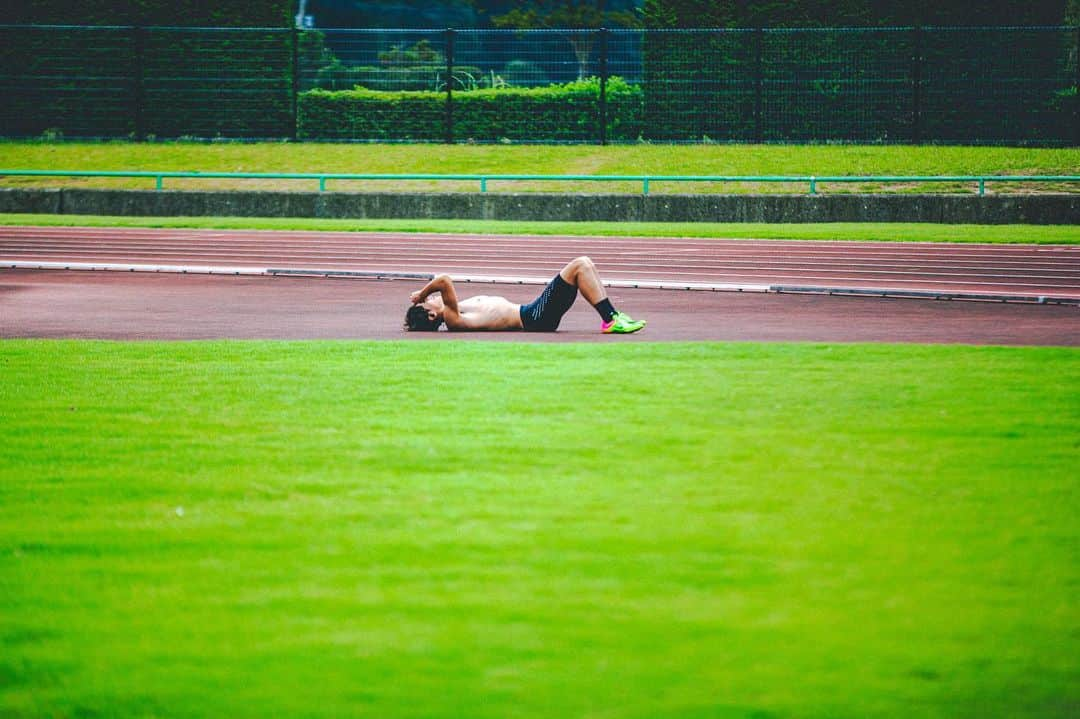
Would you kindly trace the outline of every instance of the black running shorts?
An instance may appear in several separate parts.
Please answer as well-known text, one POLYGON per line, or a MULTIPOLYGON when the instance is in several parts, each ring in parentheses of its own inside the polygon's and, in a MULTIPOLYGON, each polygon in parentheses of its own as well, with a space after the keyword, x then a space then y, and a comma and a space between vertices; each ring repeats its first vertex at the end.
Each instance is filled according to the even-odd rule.
POLYGON ((556 331, 563 315, 567 312, 574 302, 577 296, 577 288, 564 280, 560 275, 556 275, 539 296, 533 302, 520 306, 520 315, 523 327, 527 331, 556 331))

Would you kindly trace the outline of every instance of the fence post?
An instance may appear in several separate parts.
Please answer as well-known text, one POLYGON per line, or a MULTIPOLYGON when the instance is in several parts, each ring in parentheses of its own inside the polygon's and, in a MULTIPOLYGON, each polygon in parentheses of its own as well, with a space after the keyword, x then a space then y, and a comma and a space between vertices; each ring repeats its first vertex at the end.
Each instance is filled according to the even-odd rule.
POLYGON ((602 28, 598 31, 600 52, 599 63, 600 78, 599 103, 599 140, 601 145, 607 145, 607 113, 606 88, 608 77, 608 28, 602 28))
POLYGON ((291 139, 295 142, 298 138, 298 128, 299 122, 298 118, 299 100, 298 102, 300 73, 299 60, 299 29, 295 27, 291 28, 292 49, 291 106, 292 112, 291 139))
POLYGON ((914 49, 912 75, 913 79, 912 118, 912 144, 922 144, 922 83, 924 44, 923 27, 919 25, 914 28, 913 44, 914 49))
POLYGON ((1077 92, 1074 97, 1074 130, 1075 136, 1074 141, 1076 145, 1080 145, 1080 27, 1078 27, 1075 34, 1075 54, 1076 66, 1075 73, 1076 77, 1075 82, 1077 92))
POLYGON ((141 141, 146 139, 146 132, 144 112, 145 102, 145 82, 144 73, 146 28, 137 25, 133 30, 134 58, 134 109, 133 107, 135 133, 136 139, 141 141))
POLYGON ((753 115, 754 121, 754 143, 763 144, 763 84, 764 80, 763 63, 763 48, 764 30, 760 26, 755 32, 755 90, 753 115))
POLYGON ((446 53, 446 71, 447 75, 446 86, 445 135, 445 140, 446 144, 453 144, 454 140, 453 127, 453 96, 452 92, 453 78, 454 54, 454 45, 455 31, 452 29, 446 29, 445 34, 446 38, 445 43, 446 53))

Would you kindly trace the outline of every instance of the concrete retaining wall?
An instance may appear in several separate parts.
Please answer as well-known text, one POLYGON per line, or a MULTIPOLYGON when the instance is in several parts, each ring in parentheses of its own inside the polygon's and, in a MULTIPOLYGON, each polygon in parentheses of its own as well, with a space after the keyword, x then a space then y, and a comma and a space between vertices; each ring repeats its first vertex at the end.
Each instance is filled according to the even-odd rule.
POLYGON ((457 219, 591 221, 722 222, 808 223, 823 222, 905 222, 1006 224, 1080 224, 1080 194, 978 195, 824 194, 820 195, 628 195, 339 193, 142 191, 69 189, 0 189, 0 212, 138 216, 235 216, 268 217, 457 219))

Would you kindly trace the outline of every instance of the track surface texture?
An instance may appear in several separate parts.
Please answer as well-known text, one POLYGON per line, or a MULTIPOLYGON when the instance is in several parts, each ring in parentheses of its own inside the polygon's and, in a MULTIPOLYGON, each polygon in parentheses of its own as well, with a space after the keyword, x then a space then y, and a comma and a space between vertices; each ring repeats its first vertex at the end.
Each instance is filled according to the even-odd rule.
MULTIPOLYGON (((1080 345, 1080 310, 1077 306, 760 293, 752 289, 775 284, 825 287, 914 290, 1024 296, 1039 295, 1080 299, 1080 247, 615 238, 587 238, 33 227, 0 229, 0 266, 33 262, 215 268, 267 268, 395 274, 440 272, 477 278, 478 284, 461 289, 461 295, 497 293, 519 302, 531 300, 540 289, 529 283, 547 281, 569 258, 586 253, 595 259, 618 307, 650 321, 644 333, 620 339, 598 335, 596 314, 580 300, 556 333, 454 333, 453 337, 528 341, 767 340, 955 342, 983 344, 1080 345), (741 286, 750 292, 715 292, 631 288, 633 286, 741 286), (502 278, 490 285, 483 278, 502 278)), ((125 339, 268 338, 433 338, 430 334, 407 334, 400 329, 408 294, 423 281, 122 272, 89 272, 0 269, 0 337, 91 337, 125 339)))
POLYGON ((546 282, 569 259, 587 253, 596 261, 605 280, 621 283, 684 285, 800 286, 1064 297, 1080 301, 1080 246, 1060 246, 823 242, 593 237, 517 236, 188 230, 184 229, 11 227, 0 229, 0 262, 121 263, 157 266, 184 266, 389 273, 433 273, 546 282))
MULTIPOLYGON (((493 333, 408 333, 401 329, 409 292, 418 285, 407 281, 90 272, 0 270, 0 337, 27 337, 130 339, 208 339, 217 338, 475 340, 526 341, 831 341, 908 342, 1080 346, 1080 309, 1069 306, 942 301, 907 299, 621 289, 611 293, 615 305, 650 322, 639 334, 617 337, 600 334, 598 315, 579 298, 556 333, 497 332, 493 333)), ((477 287, 478 291, 497 291, 516 302, 531 300, 539 288, 527 286, 477 287)))

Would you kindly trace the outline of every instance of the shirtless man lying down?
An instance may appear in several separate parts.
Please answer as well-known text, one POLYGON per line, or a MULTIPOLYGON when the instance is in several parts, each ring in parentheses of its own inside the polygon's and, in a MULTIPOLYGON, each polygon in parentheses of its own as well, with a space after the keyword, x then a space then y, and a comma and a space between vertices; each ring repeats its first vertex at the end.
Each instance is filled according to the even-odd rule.
POLYGON ((447 275, 438 275, 423 288, 411 294, 411 304, 406 315, 405 328, 414 331, 436 331, 444 321, 448 330, 504 330, 555 331, 564 315, 574 302, 579 292, 596 309, 602 320, 601 329, 603 333, 626 334, 640 331, 647 322, 635 320, 614 308, 607 297, 592 259, 582 256, 569 262, 532 303, 519 305, 499 296, 476 296, 459 300, 451 278, 447 275))

